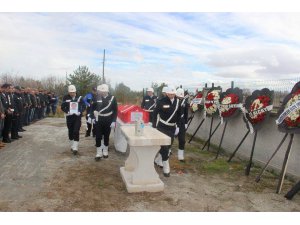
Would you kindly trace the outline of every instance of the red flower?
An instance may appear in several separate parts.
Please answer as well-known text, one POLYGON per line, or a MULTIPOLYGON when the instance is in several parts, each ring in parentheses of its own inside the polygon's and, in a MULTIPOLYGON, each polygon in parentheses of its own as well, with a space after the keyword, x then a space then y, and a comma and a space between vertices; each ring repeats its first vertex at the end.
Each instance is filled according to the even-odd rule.
MULTIPOLYGON (((262 105, 262 108, 260 105, 258 108, 258 105, 253 103, 251 104, 250 109, 251 112, 256 110, 259 109, 267 107, 269 105, 270 105, 271 100, 269 96, 265 95, 260 95, 262 96, 258 96, 253 102, 257 100, 258 99, 262 105)), ((253 118, 250 117, 250 121, 252 124, 256 124, 264 120, 267 113, 263 112, 257 115, 253 118)))
MULTIPOLYGON (((228 104, 235 104, 239 103, 239 98, 236 94, 230 93, 232 94, 229 94, 225 96, 224 97, 221 101, 222 102, 224 98, 228 98, 229 97, 231 98, 231 102, 228 104)), ((221 116, 224 117, 228 117, 234 114, 237 109, 238 108, 232 108, 228 110, 221 113, 221 116)))

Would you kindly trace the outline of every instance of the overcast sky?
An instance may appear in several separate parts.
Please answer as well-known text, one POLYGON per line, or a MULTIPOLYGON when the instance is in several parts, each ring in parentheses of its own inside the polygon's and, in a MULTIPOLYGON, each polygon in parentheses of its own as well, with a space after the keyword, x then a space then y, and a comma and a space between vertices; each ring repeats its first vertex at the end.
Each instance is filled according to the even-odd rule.
POLYGON ((105 75, 113 85, 117 82, 123 82, 132 89, 137 90, 148 86, 153 82, 189 86, 211 81, 225 81, 246 79, 269 79, 292 78, 300 76, 300 13, 203 13, 107 13, 103 13, 0 13, 0 74, 8 72, 29 77, 39 78, 50 75, 65 77, 65 73, 71 73, 80 65, 87 65, 93 73, 102 74, 102 63, 103 49, 106 49, 105 75))

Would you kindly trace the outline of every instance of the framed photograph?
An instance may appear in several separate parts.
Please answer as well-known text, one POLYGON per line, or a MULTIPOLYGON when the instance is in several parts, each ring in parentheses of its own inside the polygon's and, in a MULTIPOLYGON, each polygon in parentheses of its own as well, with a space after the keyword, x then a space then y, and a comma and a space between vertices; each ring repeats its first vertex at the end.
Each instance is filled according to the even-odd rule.
POLYGON ((70 102, 70 114, 77 114, 78 112, 78 102, 70 102))

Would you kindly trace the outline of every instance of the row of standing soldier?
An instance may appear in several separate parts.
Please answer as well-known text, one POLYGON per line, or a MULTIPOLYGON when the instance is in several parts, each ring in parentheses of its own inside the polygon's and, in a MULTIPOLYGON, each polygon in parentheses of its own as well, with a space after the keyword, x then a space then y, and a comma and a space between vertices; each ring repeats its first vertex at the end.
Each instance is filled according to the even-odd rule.
POLYGON ((23 137, 18 134, 24 131, 23 126, 27 126, 31 123, 43 118, 50 113, 51 109, 53 114, 55 114, 57 105, 58 99, 53 93, 43 90, 39 90, 30 88, 26 88, 18 86, 14 86, 11 84, 6 83, 2 85, 1 84, 0 95, 0 148, 5 146, 5 143, 10 143, 14 140, 16 140, 23 137))

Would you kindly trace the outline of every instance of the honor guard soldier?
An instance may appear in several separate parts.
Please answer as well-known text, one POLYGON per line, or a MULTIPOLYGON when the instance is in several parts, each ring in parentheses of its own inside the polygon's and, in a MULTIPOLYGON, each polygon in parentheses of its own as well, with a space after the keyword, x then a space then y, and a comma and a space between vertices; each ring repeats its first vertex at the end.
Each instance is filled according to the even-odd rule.
POLYGON ((188 101, 188 95, 186 96, 184 96, 184 91, 182 88, 178 88, 176 91, 176 96, 180 101, 180 105, 181 115, 179 125, 178 141, 179 143, 178 156, 178 160, 183 162, 184 160, 184 155, 185 141, 185 137, 188 120, 188 108, 189 110, 188 101))
POLYGON ((149 112, 149 120, 152 124, 153 122, 153 112, 156 104, 157 96, 154 95, 154 91, 153 88, 148 88, 147 91, 147 95, 145 96, 144 97, 141 104, 141 109, 142 107, 145 111, 149 112))
POLYGON ((102 84, 97 87, 97 93, 96 97, 93 101, 92 107, 92 111, 95 119, 96 137, 96 155, 95 160, 98 161, 102 158, 108 158, 108 153, 109 139, 111 128, 115 129, 115 123, 117 118, 117 114, 118 110, 116 98, 108 93, 109 92, 109 88, 107 84, 102 84), (104 136, 104 143, 102 145, 101 142, 102 136, 104 136))
POLYGON ((73 84, 68 87, 68 95, 65 95, 62 102, 61 107, 62 111, 66 113, 66 119, 68 130, 68 134, 71 146, 71 151, 72 151, 74 155, 76 155, 78 151, 79 137, 79 132, 81 125, 81 116, 85 109, 85 105, 82 96, 76 96, 76 88, 73 84))
POLYGON ((179 124, 181 115, 179 99, 175 98, 176 90, 174 87, 168 87, 166 92, 167 96, 163 98, 158 101, 153 115, 155 120, 158 118, 158 123, 153 123, 153 127, 156 128, 163 133, 167 135, 171 138, 171 145, 162 146, 159 152, 161 156, 162 160, 163 168, 163 173, 165 177, 170 177, 170 172, 169 159, 170 149, 174 139, 174 136, 178 134, 179 130, 179 124))
POLYGON ((83 99, 85 103, 87 108, 86 111, 86 121, 87 126, 86 133, 85 137, 89 137, 91 134, 91 130, 94 138, 95 136, 95 131, 94 120, 92 120, 92 116, 90 116, 94 113, 91 110, 92 102, 93 104, 93 98, 94 100, 97 92, 97 91, 96 87, 93 87, 91 92, 87 94, 86 95, 83 99))

